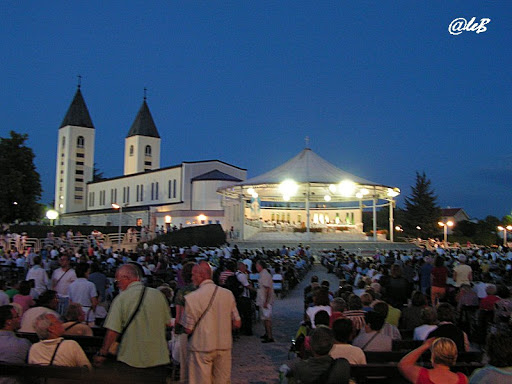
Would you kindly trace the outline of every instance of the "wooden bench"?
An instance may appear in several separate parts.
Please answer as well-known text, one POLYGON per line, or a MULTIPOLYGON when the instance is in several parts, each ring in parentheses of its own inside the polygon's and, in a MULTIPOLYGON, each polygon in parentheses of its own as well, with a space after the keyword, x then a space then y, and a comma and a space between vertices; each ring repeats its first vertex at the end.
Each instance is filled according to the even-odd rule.
MULTIPOLYGON (((399 362, 404 356, 410 352, 410 349, 405 351, 377 352, 365 352, 366 357, 368 363, 382 363, 399 362)), ((471 351, 467 352, 458 353, 457 362, 464 363, 479 363, 482 361, 483 353, 480 351, 471 351)), ((422 356, 419 361, 428 362, 430 361, 430 352, 426 351, 422 356)))
POLYGON ((106 368, 94 369, 90 371, 85 367, 46 366, 31 364, 12 364, 0 363, 0 377, 20 377, 26 379, 31 382, 41 378, 48 379, 52 379, 50 383, 74 384, 78 384, 82 382, 87 382, 97 384, 138 384, 142 382, 152 384, 162 384, 162 378, 149 375, 144 375, 143 381, 140 377, 127 374, 123 375, 121 371, 106 368))
MULTIPOLYGON (((351 365, 351 377, 359 384, 382 383, 390 384, 391 383, 409 383, 401 374, 398 368, 398 363, 389 363, 387 364, 377 364, 355 365, 351 365)), ((475 369, 483 367, 483 363, 458 363, 450 368, 454 372, 463 372, 468 378, 475 369)), ((431 368, 429 365, 425 364, 425 368, 431 368)))
MULTIPOLYGON (((95 353, 99 351, 103 343, 103 337, 95 336, 89 336, 67 335, 63 335, 64 339, 69 340, 73 340, 77 342, 82 348, 88 357, 91 358, 95 353)), ((36 333, 32 333, 18 332, 16 336, 28 339, 32 344, 34 344, 40 341, 36 333)))

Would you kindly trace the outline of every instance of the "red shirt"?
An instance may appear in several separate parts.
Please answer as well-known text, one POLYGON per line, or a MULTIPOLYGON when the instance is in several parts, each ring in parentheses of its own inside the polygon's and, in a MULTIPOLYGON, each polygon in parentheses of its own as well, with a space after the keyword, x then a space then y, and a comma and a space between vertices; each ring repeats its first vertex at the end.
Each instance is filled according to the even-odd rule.
POLYGON ((483 298, 480 302, 480 309, 485 310, 494 310, 495 308, 495 303, 501 299, 498 296, 494 295, 488 295, 487 297, 483 298))
POLYGON ((445 288, 446 286, 447 272, 448 272, 446 267, 442 266, 443 267, 434 267, 431 272, 432 278, 432 286, 445 288))

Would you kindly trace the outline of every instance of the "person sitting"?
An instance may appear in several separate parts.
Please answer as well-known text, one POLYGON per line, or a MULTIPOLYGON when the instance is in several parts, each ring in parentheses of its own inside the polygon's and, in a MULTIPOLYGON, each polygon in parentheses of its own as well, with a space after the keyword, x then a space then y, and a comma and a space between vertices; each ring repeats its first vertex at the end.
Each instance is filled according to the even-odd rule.
POLYGON ((37 317, 34 323, 34 327, 37 334, 41 341, 33 345, 30 349, 28 357, 28 363, 32 364, 65 366, 76 367, 81 367, 85 366, 91 369, 91 364, 79 344, 73 340, 65 340, 61 337, 64 332, 63 324, 54 314, 44 313, 37 317))
POLYGON ((399 323, 399 328, 406 330, 412 330, 419 326, 423 324, 421 317, 421 313, 422 309, 426 307, 427 303, 427 297, 419 291, 415 291, 412 296, 411 301, 411 305, 403 309, 402 312, 399 323))
POLYGON ((420 317, 423 323, 424 324, 415 328, 413 334, 413 340, 420 340, 424 341, 427 337, 430 332, 437 328, 437 318, 435 310, 431 307, 424 307, 421 312, 420 317))
MULTIPOLYGON (((373 304, 373 310, 382 314, 385 318, 385 322, 381 330, 382 334, 389 336, 394 340, 401 340, 401 336, 400 332, 397 327, 387 322, 387 318, 389 309, 392 308, 389 304, 383 301, 378 301, 373 304)), ((360 331, 363 332, 363 330, 360 331)))
POLYGON ((366 323, 365 327, 353 341, 353 345, 358 347, 365 351, 374 351, 383 352, 392 351, 392 339, 391 337, 380 332, 385 322, 385 317, 380 313, 376 311, 370 311, 372 312, 367 312, 365 317, 366 323))
POLYGON ((350 344, 352 337, 353 327, 352 320, 341 318, 334 321, 332 328, 335 340, 335 342, 329 354, 333 359, 344 358, 351 364, 365 364, 367 363, 365 355, 361 348, 350 344))
POLYGON ((31 308, 22 314, 20 333, 21 332, 35 333, 35 330, 33 325, 36 318, 40 315, 44 313, 51 313, 57 317, 61 316, 56 312, 59 303, 56 291, 48 290, 40 295, 37 302, 38 306, 31 308))
POLYGON ((19 283, 19 293, 13 296, 13 303, 17 303, 17 304, 21 305, 22 309, 23 309, 23 313, 35 305, 35 302, 30 294, 32 287, 32 282, 24 280, 19 283))
POLYGON ((455 364, 457 357, 457 347, 451 339, 442 337, 437 339, 433 338, 428 339, 419 347, 408 354, 400 360, 398 367, 403 376, 412 383, 419 384, 441 383, 446 384, 465 384, 469 381, 463 373, 452 373, 449 368, 455 364), (429 369, 420 366, 415 363, 427 349, 431 349, 431 361, 433 368, 429 369))
POLYGON ((328 355, 334 343, 334 339, 332 331, 328 328, 324 326, 319 326, 311 333, 311 348, 313 353, 313 357, 309 359, 294 362, 291 367, 283 366, 281 368, 289 379, 289 383, 294 383, 311 384, 315 383, 336 384, 349 383, 350 375, 350 366, 347 360, 342 358, 335 360, 328 355))
POLYGON ((307 308, 306 313, 311 323, 312 328, 315 328, 315 323, 314 319, 317 312, 322 311, 326 311, 330 317, 331 313, 331 309, 328 294, 328 289, 324 287, 320 287, 314 290, 313 301, 313 306, 307 308))
POLYGON ((329 327, 332 328, 333 323, 336 319, 345 317, 343 313, 344 312, 346 308, 346 304, 345 300, 339 297, 336 297, 331 303, 331 311, 330 322, 329 327))
POLYGON ((469 384, 502 383, 508 383, 512 382, 512 334, 500 332, 499 333, 488 335, 486 351, 489 358, 487 365, 480 369, 474 371, 469 380, 469 384))
POLYGON ((365 327, 365 312, 362 308, 362 303, 360 297, 354 294, 350 294, 348 298, 348 310, 344 311, 343 314, 346 318, 348 318, 353 322, 354 328, 354 334, 355 334, 365 327))
MULTIPOLYGON (((26 363, 27 355, 31 345, 27 339, 17 337, 15 333, 18 329, 20 325, 20 317, 12 305, 2 305, 0 308, 0 361, 6 363, 21 364, 26 363)), ((14 384, 20 382, 13 378, 0 378, 0 383, 9 383, 14 384)))
POLYGON ((438 337, 446 337, 452 339, 455 343, 459 351, 468 351, 470 346, 467 334, 460 329, 454 324, 455 318, 455 312, 453 307, 448 303, 442 303, 437 306, 437 315, 439 322, 438 327, 434 330, 430 332, 427 338, 438 337))
POLYGON ((63 325, 64 329, 64 335, 93 336, 93 332, 91 328, 86 324, 84 324, 85 318, 86 316, 84 312, 81 304, 77 303, 70 303, 66 312, 65 317, 66 321, 63 325))

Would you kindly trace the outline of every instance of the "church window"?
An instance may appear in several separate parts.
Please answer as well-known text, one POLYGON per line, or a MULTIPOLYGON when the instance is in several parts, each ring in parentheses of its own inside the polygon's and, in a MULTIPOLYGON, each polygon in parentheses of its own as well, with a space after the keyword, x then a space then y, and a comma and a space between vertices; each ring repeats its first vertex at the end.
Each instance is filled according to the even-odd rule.
POLYGON ((152 150, 150 145, 147 145, 145 148, 145 156, 150 157, 152 156, 152 150))
POLYGON ((173 181, 173 198, 176 198, 176 188, 177 182, 175 178, 173 181))
POLYGON ((141 183, 140 188, 140 201, 143 201, 143 186, 141 183))
POLYGON ((154 183, 151 183, 151 200, 154 200, 154 191, 155 187, 154 183))
POLYGON ((129 156, 133 156, 134 154, 134 146, 132 145, 130 145, 129 152, 129 156))
POLYGON ((62 147, 65 147, 66 139, 64 135, 62 138, 62 147))
POLYGON ((85 140, 83 136, 79 136, 77 139, 77 148, 84 148, 85 142, 85 140))
POLYGON ((170 199, 172 196, 172 182, 170 179, 168 182, 168 198, 170 199))
POLYGON ((82 170, 76 170, 75 173, 77 175, 83 175, 84 173, 84 171, 82 170))
POLYGON ((85 156, 85 154, 83 153, 78 153, 75 155, 79 158, 84 158, 85 156))
POLYGON ((158 200, 159 198, 159 184, 160 183, 156 182, 155 191, 155 199, 158 200))

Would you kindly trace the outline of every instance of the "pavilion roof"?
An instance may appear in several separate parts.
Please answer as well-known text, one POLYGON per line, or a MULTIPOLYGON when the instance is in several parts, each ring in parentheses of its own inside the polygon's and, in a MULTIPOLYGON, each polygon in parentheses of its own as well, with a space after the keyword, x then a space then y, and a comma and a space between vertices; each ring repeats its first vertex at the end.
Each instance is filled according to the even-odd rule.
POLYGON ((338 168, 325 160, 315 153, 310 148, 306 148, 297 155, 283 164, 263 174, 236 184, 238 186, 266 184, 278 184, 287 179, 291 179, 299 183, 326 183, 324 184, 336 183, 347 179, 359 184, 377 186, 383 184, 373 182, 354 175, 338 168))

